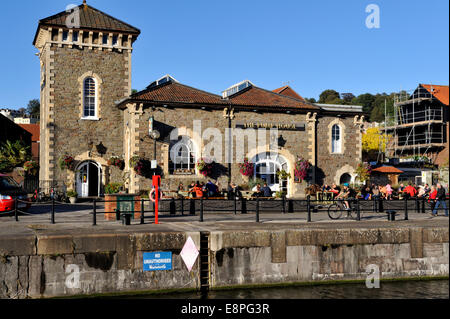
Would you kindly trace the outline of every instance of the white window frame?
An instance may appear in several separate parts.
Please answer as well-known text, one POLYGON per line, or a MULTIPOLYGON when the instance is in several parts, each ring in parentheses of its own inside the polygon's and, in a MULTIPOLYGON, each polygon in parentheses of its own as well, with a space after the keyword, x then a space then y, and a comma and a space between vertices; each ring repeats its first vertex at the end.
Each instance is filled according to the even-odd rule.
POLYGON ((175 172, 179 169, 183 169, 192 170, 192 175, 195 175, 196 163, 197 159, 194 145, 192 140, 185 137, 171 147, 169 151, 171 156, 170 157, 170 166, 169 171, 170 175, 177 175, 175 172), (187 165, 186 169, 182 167, 177 169, 177 165, 187 165), (186 153, 186 154, 179 155, 180 151, 186 153), (192 157, 192 163, 190 162, 192 157), (181 162, 178 161, 180 158, 181 162))
POLYGON ((98 115, 98 83, 97 79, 93 76, 88 76, 83 79, 82 86, 82 93, 83 91, 82 101, 83 105, 82 106, 82 120, 95 120, 95 121, 99 120, 98 115), (94 83, 95 88, 94 89, 94 116, 91 115, 87 116, 85 115, 87 105, 86 104, 86 81, 88 80, 91 79, 94 83))
POLYGON ((342 128, 340 125, 336 124, 334 124, 331 129, 331 148, 332 154, 341 154, 342 152, 342 128), (337 127, 337 131, 336 129, 337 127))

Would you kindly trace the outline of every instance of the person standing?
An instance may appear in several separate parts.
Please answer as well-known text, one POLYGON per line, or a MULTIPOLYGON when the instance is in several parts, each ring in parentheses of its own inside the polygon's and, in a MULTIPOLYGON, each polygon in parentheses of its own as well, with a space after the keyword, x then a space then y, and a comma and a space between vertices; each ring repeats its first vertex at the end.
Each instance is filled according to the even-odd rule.
POLYGON ((446 203, 446 192, 445 190, 439 182, 437 185, 437 198, 436 204, 432 213, 433 217, 438 216, 438 209, 441 204, 444 208, 445 212, 445 216, 448 217, 448 209, 446 203))

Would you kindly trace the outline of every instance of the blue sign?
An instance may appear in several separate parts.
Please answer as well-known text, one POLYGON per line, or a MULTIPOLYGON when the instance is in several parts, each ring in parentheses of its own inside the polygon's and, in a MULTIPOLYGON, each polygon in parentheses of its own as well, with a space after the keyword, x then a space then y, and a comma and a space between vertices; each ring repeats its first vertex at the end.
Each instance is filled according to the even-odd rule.
POLYGON ((143 267, 144 271, 163 271, 172 270, 172 252, 156 252, 152 253, 144 253, 143 256, 143 267))

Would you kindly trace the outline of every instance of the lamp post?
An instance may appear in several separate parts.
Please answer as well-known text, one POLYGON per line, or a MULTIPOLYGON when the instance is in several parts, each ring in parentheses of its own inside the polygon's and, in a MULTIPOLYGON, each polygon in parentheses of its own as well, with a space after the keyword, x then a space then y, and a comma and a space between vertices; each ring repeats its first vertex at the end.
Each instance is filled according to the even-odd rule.
MULTIPOLYGON (((160 137, 160 132, 157 130, 154 129, 150 131, 150 136, 154 141, 154 160, 156 163, 156 165, 155 170, 157 167, 157 141, 160 137)), ((154 175, 156 175, 156 171, 154 171, 154 175)))

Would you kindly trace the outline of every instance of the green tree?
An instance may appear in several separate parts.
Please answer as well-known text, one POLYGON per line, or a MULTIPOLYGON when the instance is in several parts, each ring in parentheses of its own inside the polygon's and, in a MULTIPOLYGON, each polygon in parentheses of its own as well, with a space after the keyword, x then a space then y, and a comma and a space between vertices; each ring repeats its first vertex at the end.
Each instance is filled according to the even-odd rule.
POLYGON ((34 100, 30 100, 27 106, 27 113, 29 116, 36 117, 36 118, 40 117, 40 103, 38 99, 32 99, 34 100))
POLYGON ((25 145, 23 141, 18 140, 14 142, 7 141, 1 145, 0 150, 0 172, 11 172, 14 168, 23 166, 23 164, 31 159, 30 151, 30 147, 25 145))
POLYGON ((369 93, 364 93, 366 94, 359 95, 358 97, 354 98, 352 102, 353 104, 363 106, 363 112, 368 113, 370 114, 372 110, 373 104, 375 100, 375 96, 369 93))
POLYGON ((306 101, 310 103, 317 103, 316 99, 314 98, 305 98, 306 101))
POLYGON ((338 100, 340 100, 340 95, 337 91, 333 90, 326 90, 320 94, 319 102, 317 103, 326 104, 335 104, 334 102, 338 100))

